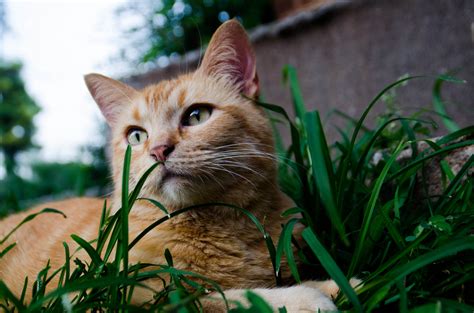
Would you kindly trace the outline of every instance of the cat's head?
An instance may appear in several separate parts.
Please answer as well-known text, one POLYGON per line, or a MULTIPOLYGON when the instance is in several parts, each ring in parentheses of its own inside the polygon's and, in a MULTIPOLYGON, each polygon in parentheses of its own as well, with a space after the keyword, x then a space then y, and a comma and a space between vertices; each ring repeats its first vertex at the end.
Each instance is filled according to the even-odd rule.
POLYGON ((166 81, 138 90, 117 81, 98 74, 85 75, 86 84, 111 128, 112 167, 116 193, 120 190, 124 153, 128 144, 132 145, 132 159, 130 173, 132 186, 151 165, 158 161, 163 162, 152 174, 144 186, 144 196, 153 198, 175 207, 213 201, 225 201, 244 206, 261 192, 268 192, 265 187, 275 184, 276 175, 272 134, 264 111, 249 99, 257 96, 259 89, 255 56, 245 31, 237 21, 233 20, 223 24, 213 36, 200 66, 194 73, 181 76, 174 80, 166 81))

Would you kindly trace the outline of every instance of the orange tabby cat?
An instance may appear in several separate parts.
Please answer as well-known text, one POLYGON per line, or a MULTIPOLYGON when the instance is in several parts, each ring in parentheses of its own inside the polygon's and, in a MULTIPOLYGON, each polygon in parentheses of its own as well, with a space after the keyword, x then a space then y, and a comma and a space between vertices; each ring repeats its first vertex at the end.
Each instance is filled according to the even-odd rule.
MULTIPOLYGON (((171 211, 191 205, 216 202, 232 204, 249 210, 263 223, 272 237, 277 239, 284 220, 279 214, 295 204, 279 190, 271 129, 263 110, 247 97, 256 98, 259 89, 255 57, 245 32, 237 21, 229 21, 221 26, 213 36, 201 65, 197 71, 138 91, 122 83, 98 74, 90 74, 85 77, 86 83, 112 130, 112 165, 115 188, 111 201, 113 211, 120 207, 122 164, 127 144, 132 146, 132 157, 130 173, 130 189, 134 186, 145 170, 158 161, 163 162, 151 175, 143 187, 141 196, 158 200, 171 211)), ((327 310, 336 309, 329 297, 338 291, 333 281, 317 282, 285 288, 263 289, 274 287, 273 269, 263 238, 249 219, 229 208, 214 207, 189 211, 170 220, 151 231, 130 251, 130 262, 164 264, 164 248, 170 249, 176 267, 205 275, 221 285, 230 299, 242 300, 244 289, 252 288, 275 307, 286 306, 289 312, 327 310)), ((49 214, 41 215, 18 231, 9 241, 18 243, 0 262, 0 278, 19 295, 25 276, 33 277, 50 259, 53 269, 62 265, 64 256, 62 242, 66 241, 74 249, 75 245, 69 235, 75 233, 87 240, 96 238, 103 200, 99 199, 81 198, 46 204, 36 209, 51 207, 64 211, 68 218, 49 214)), ((152 222, 163 216, 163 212, 144 200, 137 201, 130 214, 130 238, 133 238, 152 222)), ((12 228, 31 211, 9 217, 0 223, 0 239, 12 228)), ((224 310, 223 303, 203 298, 206 311, 219 312, 224 310)), ((139 303, 151 298, 152 294, 145 290, 136 290, 134 302, 139 303)))

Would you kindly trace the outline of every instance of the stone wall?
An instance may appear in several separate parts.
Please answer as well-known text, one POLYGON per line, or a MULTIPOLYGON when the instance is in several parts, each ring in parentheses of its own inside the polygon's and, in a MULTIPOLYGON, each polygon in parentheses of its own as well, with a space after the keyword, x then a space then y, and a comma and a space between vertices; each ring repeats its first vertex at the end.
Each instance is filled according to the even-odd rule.
MULTIPOLYGON (((448 113, 462 126, 472 125, 474 120, 474 0, 368 0, 364 1, 338 1, 313 11, 308 11, 256 29, 250 33, 257 55, 259 76, 265 101, 286 106, 291 112, 291 103, 288 88, 283 86, 281 71, 285 64, 290 64, 297 68, 303 95, 309 108, 320 110, 322 118, 335 108, 357 118, 373 97, 387 85, 407 73, 413 75, 425 74, 433 77, 414 80, 399 90, 400 102, 405 113, 413 112, 421 106, 431 108, 432 90, 435 75, 453 70, 456 77, 466 80, 467 84, 445 84, 442 97, 446 99, 448 113)), ((197 51, 189 54, 180 62, 176 62, 165 68, 155 70, 145 74, 129 77, 128 82, 136 86, 140 86, 175 76, 178 72, 189 71, 196 67, 199 57, 197 51)), ((338 137, 333 126, 345 124, 341 119, 332 115, 324 120, 331 141, 338 137)), ((369 119, 369 123, 377 113, 384 111, 383 104, 379 104, 369 119)), ((441 129, 438 133, 446 131, 441 129)))

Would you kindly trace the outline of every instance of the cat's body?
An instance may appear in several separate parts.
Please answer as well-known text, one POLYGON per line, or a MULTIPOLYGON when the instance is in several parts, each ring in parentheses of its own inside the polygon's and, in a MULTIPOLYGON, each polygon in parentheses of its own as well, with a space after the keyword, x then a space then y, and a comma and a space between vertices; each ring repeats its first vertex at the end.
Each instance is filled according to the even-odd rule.
MULTIPOLYGON (((1 239, 26 217, 31 214, 39 211, 44 208, 56 208, 62 211, 67 217, 57 214, 41 214, 14 233, 7 241, 4 247, 15 242, 15 247, 0 259, 0 279, 17 295, 21 294, 25 277, 29 277, 30 282, 34 280, 36 276, 46 265, 50 261, 52 268, 56 269, 64 264, 65 254, 62 242, 69 243, 72 252, 78 247, 69 235, 78 234, 88 241, 97 237, 100 217, 103 200, 90 198, 77 198, 45 204, 24 212, 11 216, 4 220, 0 221, 0 237, 1 239)), ((29 288, 27 298, 31 297, 31 288, 29 288)), ((84 256, 83 252, 79 252, 80 256, 84 256)))
MULTIPOLYGON (((209 207, 198 213, 185 214, 173 218, 148 233, 129 253, 130 263, 166 264, 163 252, 166 248, 170 250, 177 268, 192 271, 203 275, 219 283, 224 289, 241 288, 273 287, 275 283, 272 266, 261 233, 257 231, 254 224, 245 216, 231 212, 232 209, 223 207, 217 208, 209 207), (218 211, 224 211, 228 216, 232 216, 232 222, 221 218, 209 218, 218 211)), ((64 250, 62 242, 67 242, 73 252, 78 245, 71 239, 70 234, 77 234, 87 241, 97 238, 101 213, 104 199, 78 198, 46 204, 0 222, 0 239, 25 217, 46 207, 61 210, 67 217, 57 214, 43 214, 16 232, 6 244, 16 242, 17 246, 8 253, 0 262, 0 277, 16 294, 20 294, 24 283, 23 277, 29 276, 31 280, 50 260, 52 269, 56 269, 64 264, 64 250)), ((145 201, 138 201, 130 213, 129 222, 131 240, 153 222, 164 216, 164 213, 145 201), (146 216, 138 214, 144 210, 151 210, 146 216)), ((267 214, 268 225, 276 225, 267 229, 272 237, 277 238, 280 229, 278 221, 269 223, 273 220, 281 218, 267 214)), ((75 255, 83 259, 88 259, 83 250, 79 250, 75 255)), ((144 300, 151 297, 143 296, 144 300)))
MULTIPOLYGON (((142 190, 141 196, 158 200, 170 211, 197 204, 214 203, 228 203, 248 210, 262 222, 272 238, 276 239, 287 218, 281 217, 281 213, 295 204, 279 190, 271 129, 265 114, 250 98, 258 94, 258 80, 255 68, 255 58, 245 33, 237 22, 232 21, 225 24, 215 33, 200 67, 195 73, 184 75, 175 80, 162 82, 139 91, 114 80, 95 74, 86 76, 86 83, 112 129, 112 169, 115 187, 111 200, 113 212, 120 208, 122 165, 127 144, 133 145, 130 173, 130 188, 134 187, 143 173, 157 161, 162 162, 149 177, 142 190)), ((166 247, 172 253, 175 267, 205 275, 227 289, 229 297, 242 300, 242 292, 239 288, 269 288, 275 285, 272 266, 263 236, 248 218, 231 208, 218 206, 196 209, 173 218, 151 231, 130 252, 130 262, 165 264, 164 253, 166 247)), ((64 252, 62 242, 75 246, 69 235, 76 234, 87 240, 96 239, 103 200, 83 198, 43 205, 38 208, 51 207, 63 211, 67 216, 47 214, 40 216, 19 230, 10 240, 19 243, 8 255, 0 260, 0 278, 19 295, 24 276, 34 277, 50 258, 53 269, 63 265, 64 252)), ((338 291, 333 282, 312 284, 321 289, 299 286, 276 290, 254 289, 275 306, 286 305, 290 311, 325 309, 335 309, 328 297, 338 291)), ((145 200, 138 200, 130 214, 130 241, 152 222, 164 216, 163 212, 145 200)), ((0 221, 0 237, 17 224, 27 212, 0 221)), ((143 290, 136 293, 135 303, 145 301, 153 295, 143 290)), ((222 310, 222 303, 216 307, 213 303, 204 305, 208 311, 222 310)))

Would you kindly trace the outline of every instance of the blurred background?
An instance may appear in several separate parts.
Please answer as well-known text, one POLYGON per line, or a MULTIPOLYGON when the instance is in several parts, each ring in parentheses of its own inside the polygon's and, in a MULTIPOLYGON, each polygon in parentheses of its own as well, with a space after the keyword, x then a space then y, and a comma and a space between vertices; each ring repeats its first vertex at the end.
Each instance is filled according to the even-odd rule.
POLYGON ((44 1, 0 0, 0 216, 49 200, 73 196, 104 195, 110 192, 106 147, 107 129, 82 80, 83 75, 90 72, 99 72, 138 87, 193 70, 213 32, 221 23, 231 18, 238 18, 250 33, 256 52, 263 97, 265 101, 285 106, 290 111, 290 95, 282 80, 282 69, 287 63, 297 68, 303 95, 310 108, 321 110, 331 140, 338 140, 338 128, 347 123, 346 116, 357 117, 375 95, 387 85, 404 75, 427 74, 429 79, 414 81, 397 93, 397 99, 386 99, 386 106, 379 106, 372 119, 396 102, 397 109, 410 113, 423 108, 452 116, 452 123, 442 123, 435 133, 442 133, 471 124, 474 119, 474 0, 355 0, 351 1, 323 0, 169 0, 140 1, 120 0, 44 1), (467 81, 467 83, 442 86, 447 113, 432 104, 433 81, 436 75, 447 73, 467 81))

